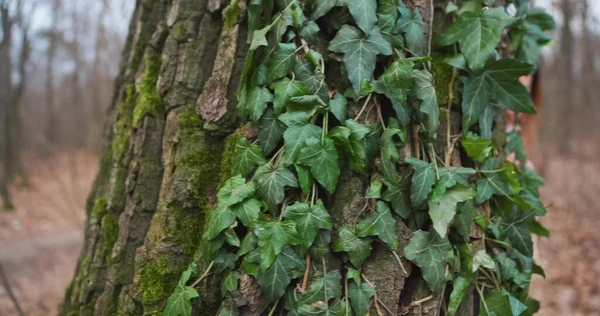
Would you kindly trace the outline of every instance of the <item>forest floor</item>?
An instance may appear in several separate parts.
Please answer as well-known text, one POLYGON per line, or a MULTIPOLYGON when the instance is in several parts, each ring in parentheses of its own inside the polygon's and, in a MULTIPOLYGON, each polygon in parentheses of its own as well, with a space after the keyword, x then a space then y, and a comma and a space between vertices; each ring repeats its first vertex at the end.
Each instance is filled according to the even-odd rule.
MULTIPOLYGON (((3 266, 12 287, 27 315, 56 315, 58 306, 71 279, 82 243, 82 232, 84 220, 84 204, 97 169, 97 157, 81 152, 64 153, 47 160, 31 157, 25 159, 28 172, 28 186, 14 186, 11 191, 17 209, 10 213, 0 213, 0 262, 3 266)), ((548 215, 540 221, 553 233, 550 238, 537 239, 536 244, 536 258, 545 269, 547 278, 535 278, 532 287, 532 296, 542 302, 542 309, 538 315, 547 316, 562 315, 585 316, 600 315, 600 213, 596 199, 600 191, 600 162, 594 155, 584 159, 556 157, 547 163, 546 171, 547 184, 542 190, 543 199, 548 207, 548 215)), ((16 315, 5 289, 0 285, 0 316, 16 315)))

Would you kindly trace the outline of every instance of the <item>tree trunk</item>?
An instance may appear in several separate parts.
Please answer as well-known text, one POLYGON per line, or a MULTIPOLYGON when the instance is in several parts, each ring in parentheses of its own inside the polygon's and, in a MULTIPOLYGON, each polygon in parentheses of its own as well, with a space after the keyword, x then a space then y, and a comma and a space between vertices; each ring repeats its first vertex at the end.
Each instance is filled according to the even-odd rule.
MULTIPOLYGON (((74 277, 61 307, 60 315, 148 315, 161 313, 181 274, 194 259, 199 264, 199 271, 205 271, 211 262, 201 256, 203 232, 207 216, 216 205, 218 188, 231 176, 233 150, 238 139, 253 134, 247 124, 243 125, 236 119, 237 90, 248 47, 245 14, 247 4, 242 0, 227 4, 220 0, 138 0, 131 22, 122 60, 121 70, 116 82, 107 137, 108 143, 101 159, 100 168, 86 207, 87 218, 84 245, 74 277)), ((363 268, 364 277, 376 285, 380 302, 394 314, 438 315, 444 293, 432 294, 419 272, 404 258, 398 259, 382 245, 374 243, 373 253, 363 268)), ((365 204, 364 192, 370 180, 347 169, 343 171, 335 193, 327 202, 333 221, 334 230, 353 221, 365 204)), ((222 301, 218 290, 220 275, 211 275, 197 286, 201 296, 194 300, 194 313, 200 315, 216 315, 222 301)), ((452 87, 452 68, 438 63, 431 64, 434 77, 445 96, 438 95, 440 106, 449 103, 447 87, 452 87)), ((242 281, 249 316, 263 310, 260 296, 251 295, 257 286, 244 275, 242 281)), ((426 24, 436 28, 438 18, 432 23, 433 2, 444 8, 447 1, 414 1, 404 1, 419 8, 426 24)), ((399 220, 397 227, 401 250, 407 245, 413 232, 399 220)), ((444 158, 447 147, 445 119, 442 119, 437 151, 444 158)), ((331 252, 325 268, 329 271, 341 265, 341 255, 331 252)), ((419 143, 413 143, 405 149, 409 156, 419 155, 419 143)), ((458 133, 460 114, 452 112, 453 134, 458 133)), ((473 299, 467 302, 464 315, 473 315, 473 299)), ((457 149, 451 158, 455 165, 461 165, 457 149)), ((445 16, 440 14, 439 20, 444 22, 445 16)))
POLYGON ((10 163, 11 154, 9 150, 11 142, 11 133, 10 129, 12 125, 9 120, 12 112, 13 104, 13 99, 11 75, 11 59, 12 37, 12 20, 9 14, 9 9, 7 4, 0 4, 0 17, 3 37, 0 43, 0 60, 3 60, 0 64, 0 198, 1 202, 0 209, 13 209, 8 190, 8 186, 10 182, 11 161, 10 163))

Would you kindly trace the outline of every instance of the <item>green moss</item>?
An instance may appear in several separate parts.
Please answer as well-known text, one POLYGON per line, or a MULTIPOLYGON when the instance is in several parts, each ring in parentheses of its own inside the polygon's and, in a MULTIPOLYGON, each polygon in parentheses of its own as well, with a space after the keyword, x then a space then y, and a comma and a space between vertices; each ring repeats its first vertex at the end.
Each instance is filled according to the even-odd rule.
POLYGON ((222 13, 224 22, 223 27, 224 30, 228 30, 232 29, 235 25, 239 23, 240 17, 241 9, 239 5, 239 0, 232 0, 230 4, 224 9, 223 14, 222 13))
POLYGON ((140 283, 142 297, 141 298, 145 313, 149 312, 146 307, 149 306, 156 306, 158 302, 165 301, 176 284, 178 280, 178 272, 174 271, 167 261, 163 258, 159 257, 152 261, 149 261, 140 268, 139 277, 139 285, 140 283))
POLYGON ((125 90, 125 99, 117 104, 117 118, 113 126, 114 136, 111 145, 113 161, 121 162, 125 155, 129 145, 129 141, 132 130, 132 113, 135 102, 135 86, 132 84, 128 84, 125 90))
POLYGON ((108 214, 102 217, 102 240, 103 238, 102 253, 105 258, 106 264, 110 266, 111 260, 112 249, 118 237, 118 229, 119 231, 118 219, 116 215, 108 214))
MULTIPOLYGON (((449 88, 452 81, 453 73, 454 68, 443 61, 446 56, 436 53, 432 53, 433 58, 431 62, 431 70, 434 80, 438 104, 441 107, 446 107, 449 99, 449 88)), ((458 92, 459 82, 458 73, 454 80, 452 89, 453 91, 453 103, 456 104, 460 102, 458 92)))
POLYGON ((92 208, 91 215, 91 217, 95 219, 95 220, 99 220, 106 214, 107 206, 107 201, 106 197, 99 197, 94 200, 94 204, 92 208))
POLYGON ((219 179, 219 188, 232 176, 233 164, 234 153, 237 141, 241 136, 241 130, 239 127, 235 132, 229 135, 225 140, 225 144, 223 152, 221 161, 221 165, 219 179))
POLYGON ((161 60, 161 56, 157 54, 151 54, 146 56, 145 63, 145 71, 139 83, 138 90, 139 91, 137 101, 133 113, 133 124, 134 126, 138 124, 141 118, 148 114, 158 117, 163 115, 164 109, 164 105, 162 99, 156 90, 156 85, 162 62, 161 60))
POLYGON ((179 42, 180 42, 186 39, 187 34, 186 21, 182 20, 181 20, 179 21, 178 21, 172 26, 171 31, 171 35, 179 42))
MULTIPOLYGON (((75 293, 77 296, 80 292, 81 288, 83 281, 89 270, 91 266, 91 260, 89 256, 87 256, 82 260, 73 283, 73 289, 72 293, 75 293)), ((77 297, 73 297, 69 299, 71 299, 73 303, 77 304, 77 297)))

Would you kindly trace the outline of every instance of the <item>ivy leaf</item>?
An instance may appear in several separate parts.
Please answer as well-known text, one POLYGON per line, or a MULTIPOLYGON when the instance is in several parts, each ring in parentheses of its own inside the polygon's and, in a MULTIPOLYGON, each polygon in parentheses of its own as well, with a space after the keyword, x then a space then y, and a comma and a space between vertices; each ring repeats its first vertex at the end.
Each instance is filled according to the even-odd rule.
POLYGON ((469 132, 465 138, 461 142, 462 145, 466 152, 468 157, 473 159, 481 163, 491 156, 492 152, 492 143, 491 139, 483 138, 473 133, 469 132))
POLYGON ((306 147, 302 148, 298 157, 298 163, 305 165, 310 167, 312 176, 330 193, 333 194, 337 185, 337 182, 340 175, 339 159, 338 154, 333 141, 328 138, 323 138, 321 141, 316 138, 311 138, 306 141, 306 147))
POLYGON ((494 260, 484 251, 486 250, 479 250, 475 255, 473 258, 473 264, 472 271, 475 272, 479 269, 480 266, 493 270, 497 269, 496 268, 496 265, 494 260))
POLYGON ((485 299, 485 303, 487 307, 487 311, 484 309, 482 309, 482 315, 488 316, 497 315, 509 315, 518 316, 522 314, 526 309, 527 311, 527 306, 522 303, 508 292, 504 290, 494 290, 487 295, 485 299))
POLYGON ((388 206, 385 202, 379 201, 377 203, 377 212, 370 215, 356 225, 356 234, 358 237, 377 236, 394 251, 398 251, 399 243, 398 236, 396 230, 396 222, 392 216, 388 206))
POLYGON ((295 74, 297 79, 303 82, 309 90, 310 94, 315 94, 319 96, 323 100, 329 99, 329 92, 323 73, 315 69, 314 65, 311 64, 308 60, 304 60, 303 62, 297 63, 294 69, 295 74))
POLYGON ((221 282, 221 295, 224 297, 229 293, 236 291, 238 288, 239 281, 241 277, 241 275, 236 271, 230 271, 226 273, 221 282))
POLYGON ((446 237, 448 227, 454 218, 456 213, 457 203, 466 201, 472 199, 476 196, 476 192, 470 187, 456 187, 449 190, 443 195, 438 203, 429 200, 429 214, 433 222, 433 227, 442 238, 446 237))
POLYGON ((281 203, 285 197, 284 190, 285 186, 294 187, 298 187, 298 183, 294 174, 286 168, 281 166, 276 167, 269 163, 259 167, 254 176, 257 182, 257 195, 272 207, 281 203))
POLYGON ((193 266, 189 266, 182 274, 175 290, 168 298, 166 307, 164 313, 165 316, 187 316, 191 315, 192 307, 190 300, 199 296, 199 294, 195 288, 186 285, 194 272, 193 266))
POLYGON ((526 256, 532 256, 533 252, 533 247, 531 235, 526 224, 534 218, 534 214, 529 212, 529 214, 519 210, 515 210, 510 213, 509 218, 502 218, 500 222, 499 227, 503 230, 506 240, 509 241, 512 246, 526 256))
POLYGON ((426 25, 421 17, 419 9, 417 8, 412 11, 405 6, 403 2, 399 2, 399 11, 401 16, 396 25, 397 29, 405 34, 406 42, 408 49, 410 50, 418 56, 424 55, 426 25))
POLYGON ((217 195, 218 197, 219 205, 226 206, 235 204, 240 202, 254 194, 256 187, 254 182, 250 182, 246 183, 246 180, 239 174, 234 176, 227 180, 223 186, 219 191, 217 195))
POLYGON ((348 288, 348 297, 355 315, 367 315, 369 311, 370 301, 372 297, 377 293, 369 284, 365 283, 360 284, 360 286, 354 283, 351 283, 348 288))
POLYGON ((436 179, 435 168, 432 164, 422 163, 415 167, 414 162, 414 160, 410 159, 405 159, 405 161, 412 164, 415 169, 412 177, 411 184, 411 197, 412 205, 416 206, 427 200, 428 197, 431 192, 436 179))
MULTIPOLYGON (((376 57, 378 54, 385 55, 390 55, 392 52, 391 45, 381 34, 379 27, 374 27, 367 38, 365 37, 359 29, 355 27, 343 24, 342 28, 336 35, 329 45, 329 50, 338 53, 344 53, 344 62, 349 78, 353 85, 355 94, 359 95, 363 81, 368 81, 372 78, 376 62, 376 57)), ((376 2, 373 0, 352 0, 355 1, 371 1, 376 2)))
POLYGON ((499 42, 503 29, 514 22, 507 13, 504 7, 495 7, 479 12, 465 12, 460 15, 455 23, 454 23, 441 35, 439 44, 444 45, 449 45, 458 41, 460 45, 461 50, 465 56, 471 69, 476 70, 483 68, 489 56, 499 42))
POLYGON ((271 302, 274 302, 281 297, 292 280, 291 275, 293 270, 302 270, 304 267, 304 261, 298 257, 292 249, 288 247, 285 252, 279 254, 274 264, 265 271, 257 280, 263 292, 271 302))
POLYGON ((234 152, 233 167, 233 174, 240 174, 245 177, 257 166, 266 162, 265 158, 260 147, 256 145, 251 144, 249 145, 246 138, 239 138, 236 144, 234 152))
POLYGON ((506 252, 500 252, 495 255, 495 261, 499 267, 500 277, 500 282, 505 282, 510 280, 516 277, 519 273, 518 269, 517 264, 514 260, 510 258, 506 252))
POLYGON ((295 58, 296 46, 294 43, 278 43, 276 49, 271 53, 267 62, 267 81, 272 81, 280 78, 286 76, 289 71, 293 68, 295 62, 295 58))
POLYGON ((295 162, 302 148, 304 148, 308 139, 321 137, 322 129, 314 124, 306 124, 304 125, 293 125, 288 128, 284 133, 284 152, 283 157, 284 161, 289 162, 295 162))
POLYGON ((308 203, 301 202, 297 202, 294 204, 286 207, 284 212, 283 217, 296 223, 296 227, 302 240, 302 251, 304 254, 313 243, 320 229, 332 229, 332 220, 320 199, 316 204, 310 207, 308 203))
POLYGON ((457 312, 464 295, 472 283, 467 279, 463 277, 456 277, 453 281, 453 289, 450 296, 450 302, 448 307, 448 311, 449 315, 454 316, 457 312))
POLYGON ((393 209, 398 215, 404 219, 408 218, 411 210, 410 205, 410 198, 407 192, 403 191, 398 187, 384 179, 383 181, 387 187, 386 191, 382 195, 382 199, 391 203, 393 209))
POLYGON ((267 25, 267 26, 261 29, 253 31, 252 36, 251 44, 249 50, 252 51, 256 50, 258 47, 263 46, 268 46, 268 42, 266 38, 267 33, 269 32, 272 26, 271 25, 267 25))
POLYGON ((512 59, 500 59, 482 71, 477 73, 469 78, 464 87, 462 107, 463 113, 463 121, 464 131, 468 131, 471 126, 477 122, 491 102, 497 101, 499 106, 516 112, 535 113, 535 108, 528 92, 518 79, 521 76, 527 75, 533 72, 534 66, 512 59))
POLYGON ((481 137, 492 139, 492 131, 494 122, 500 110, 498 107, 493 104, 487 106, 482 114, 479 119, 479 125, 481 137))
POLYGON ((247 110, 250 117, 254 122, 258 121, 267 107, 267 103, 272 102, 273 100, 273 96, 270 91, 266 88, 262 88, 258 86, 253 86, 249 92, 249 95, 247 101, 247 110))
POLYGON ((475 211, 474 206, 474 202, 472 199, 458 205, 458 213, 455 220, 453 226, 456 230, 465 240, 469 240, 472 229, 472 224, 475 211))
POLYGON ((461 167, 440 167, 438 171, 439 180, 434 188, 430 201, 438 203, 446 191, 448 189, 453 187, 458 184, 465 186, 469 186, 468 178, 477 172, 474 169, 461 167))
POLYGON ((363 32, 368 35, 372 32, 374 27, 377 20, 376 10, 377 8, 377 0, 347 0, 347 6, 356 23, 363 32))
POLYGON ((311 304, 320 301, 328 301, 333 298, 336 298, 342 295, 341 280, 341 275, 338 269, 327 272, 325 276, 321 275, 313 280, 307 290, 298 299, 297 304, 300 305, 311 304))
POLYGON ((274 90, 274 99, 273 101, 275 112, 278 115, 282 113, 292 97, 295 97, 309 94, 308 88, 306 86, 302 81, 296 80, 291 80, 286 77, 274 82, 270 84, 270 88, 274 90))
POLYGON ((207 240, 211 240, 215 238, 224 230, 230 226, 235 222, 236 216, 227 206, 219 205, 216 209, 211 212, 208 225, 205 233, 205 237, 207 240))
POLYGON ((439 292, 443 287, 446 282, 445 269, 450 260, 449 252, 453 249, 448 240, 439 236, 438 234, 421 231, 416 231, 405 249, 405 257, 421 268, 424 278, 428 284, 429 288, 434 292, 439 292))
POLYGON ((254 232, 258 238, 258 244, 260 251, 260 256, 261 260, 260 265, 262 270, 269 268, 273 263, 286 245, 297 245, 301 243, 301 240, 296 228, 296 224, 292 221, 272 222, 265 221, 255 225, 254 232))
POLYGON ((269 155, 277 146, 280 142, 283 136, 283 134, 286 128, 277 118, 274 113, 272 109, 268 108, 265 112, 261 118, 259 122, 258 142, 261 148, 265 154, 269 155))
POLYGON ((313 2, 312 11, 310 17, 311 20, 315 20, 323 16, 329 12, 336 4, 338 0, 317 0, 313 2))
POLYGON ((364 238, 362 239, 357 237, 353 229, 344 225, 338 232, 338 236, 335 241, 332 248, 334 252, 347 252, 350 261, 355 267, 359 268, 366 259, 371 253, 371 238, 364 238))
POLYGON ((343 122, 346 120, 347 108, 347 102, 346 98, 342 95, 338 93, 335 93, 333 99, 330 100, 329 104, 329 108, 331 112, 336 118, 339 122, 343 122))
POLYGON ((417 99, 421 100, 422 102, 419 108, 420 112, 426 115, 425 126, 430 136, 432 136, 436 134, 439 123, 439 108, 438 106, 435 88, 433 85, 433 78, 430 72, 426 70, 413 70, 413 76, 414 80, 413 93, 417 99))
POLYGON ((245 200, 230 207, 230 209, 240 220, 245 227, 253 227, 253 225, 256 221, 260 213, 261 204, 258 200, 251 198, 245 200))
POLYGON ((256 249, 258 240, 256 235, 251 231, 249 231, 244 238, 238 251, 236 254, 236 259, 238 259, 246 254, 247 254, 256 249))
POLYGON ((380 179, 376 179, 371 181, 370 185, 365 197, 369 199, 380 199, 381 197, 381 189, 383 184, 380 179))
POLYGON ((405 136, 400 129, 387 127, 383 132, 380 139, 382 171, 384 178, 392 183, 399 183, 399 177, 396 171, 395 165, 399 160, 398 150, 396 144, 394 140, 394 136, 398 136, 402 142, 405 136))
POLYGON ((377 93, 384 94, 391 100, 399 104, 406 104, 407 95, 412 86, 413 80, 413 69, 414 65, 412 62, 408 62, 404 60, 400 60, 394 62, 386 68, 385 72, 381 75, 375 83, 375 90, 377 93))
MULTIPOLYGON (((304 39, 310 44, 316 44, 318 40, 317 34, 320 30, 319 25, 314 21, 308 21, 303 23, 300 27, 299 35, 304 39)), ((313 51, 309 51, 306 58, 313 58, 317 53, 313 51)), ((313 59, 310 60, 314 63, 313 59)), ((330 1, 332 0, 327 0, 330 1)))

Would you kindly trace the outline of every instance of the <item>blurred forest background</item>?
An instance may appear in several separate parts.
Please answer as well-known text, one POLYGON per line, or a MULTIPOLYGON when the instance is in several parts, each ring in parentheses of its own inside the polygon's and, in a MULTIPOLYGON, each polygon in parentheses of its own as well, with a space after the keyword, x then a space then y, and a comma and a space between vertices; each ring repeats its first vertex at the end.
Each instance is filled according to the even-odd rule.
MULTIPOLYGON (((97 169, 98 156, 102 149, 107 112, 112 99, 113 81, 118 72, 122 46, 128 31, 128 21, 136 1, 128 0, 0 0, 0 266, 10 287, 0 281, 0 315, 17 315, 11 300, 13 293, 27 315, 54 315, 72 274, 81 247, 85 201, 97 169)), ((537 169, 546 177, 548 183, 541 193, 550 211, 542 221, 552 232, 551 238, 536 240, 537 259, 546 270, 546 280, 535 279, 532 288, 533 296, 542 301, 541 315, 600 315, 600 216, 595 200, 600 190, 600 89, 600 0, 537 0, 536 5, 544 7, 556 17, 558 27, 552 34, 553 44, 542 50, 543 60, 540 70, 542 101, 538 127, 539 143, 530 152, 537 169)))

